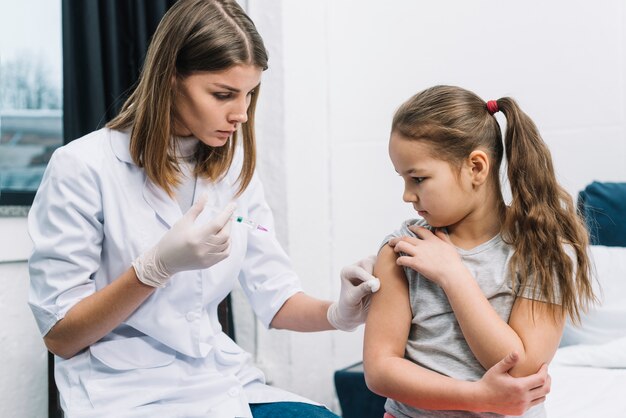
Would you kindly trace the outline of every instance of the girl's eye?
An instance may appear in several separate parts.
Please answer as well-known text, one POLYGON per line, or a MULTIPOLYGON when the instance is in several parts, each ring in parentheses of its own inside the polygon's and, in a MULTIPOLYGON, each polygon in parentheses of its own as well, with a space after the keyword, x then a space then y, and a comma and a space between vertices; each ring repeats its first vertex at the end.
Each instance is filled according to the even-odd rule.
POLYGON ((414 183, 418 184, 422 183, 425 179, 425 177, 412 177, 412 179, 414 183))

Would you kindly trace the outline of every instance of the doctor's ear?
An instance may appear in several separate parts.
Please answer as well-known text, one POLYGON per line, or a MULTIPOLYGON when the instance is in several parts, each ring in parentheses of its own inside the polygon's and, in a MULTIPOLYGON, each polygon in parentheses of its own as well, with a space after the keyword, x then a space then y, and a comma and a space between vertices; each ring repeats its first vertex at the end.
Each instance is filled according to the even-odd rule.
POLYGON ((466 165, 468 170, 469 170, 473 185, 476 186, 482 185, 487 179, 489 175, 490 167, 490 160, 487 154, 482 150, 474 150, 469 156, 466 161, 466 165))

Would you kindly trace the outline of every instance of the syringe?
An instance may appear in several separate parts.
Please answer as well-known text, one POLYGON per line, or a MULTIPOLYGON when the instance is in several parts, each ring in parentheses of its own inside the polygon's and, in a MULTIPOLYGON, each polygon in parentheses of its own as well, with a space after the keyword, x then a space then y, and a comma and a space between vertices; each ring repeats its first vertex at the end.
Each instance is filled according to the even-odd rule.
POLYGON ((248 219, 246 219, 240 216, 232 216, 231 220, 237 223, 239 223, 253 229, 267 232, 269 230, 268 229, 248 219))

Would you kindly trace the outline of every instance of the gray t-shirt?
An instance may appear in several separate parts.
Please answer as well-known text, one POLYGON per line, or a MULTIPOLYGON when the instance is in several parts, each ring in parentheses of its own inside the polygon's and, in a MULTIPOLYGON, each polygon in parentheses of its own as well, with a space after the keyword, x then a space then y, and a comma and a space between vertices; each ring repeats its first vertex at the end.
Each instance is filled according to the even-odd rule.
MULTIPOLYGON (((466 341, 443 289, 414 270, 405 267, 404 271, 408 281, 410 301, 413 316, 405 353, 405 358, 423 367, 453 378, 466 381, 475 381, 480 379, 486 371, 476 359, 466 341)), ((516 294, 531 299, 540 299, 533 296, 530 289, 514 292, 508 265, 514 249, 498 235, 490 240, 470 250, 457 249, 465 265, 470 271, 490 303, 501 318, 508 322, 516 294)), ((487 417, 503 417, 499 414, 462 411, 445 411, 423 410, 389 399, 385 403, 386 411, 398 418, 407 417, 444 417, 448 418, 487 417)), ((412 219, 404 222, 400 229, 387 236, 382 243, 381 248, 392 238, 402 236, 416 236, 407 226, 418 225, 430 228, 423 219, 412 219)), ((532 408, 523 416, 537 418, 546 416, 543 404, 532 408)))

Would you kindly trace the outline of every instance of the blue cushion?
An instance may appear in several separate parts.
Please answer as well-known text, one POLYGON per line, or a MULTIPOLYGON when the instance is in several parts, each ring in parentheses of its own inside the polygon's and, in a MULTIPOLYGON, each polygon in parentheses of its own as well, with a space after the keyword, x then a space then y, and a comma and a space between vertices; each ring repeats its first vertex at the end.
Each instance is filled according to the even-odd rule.
POLYGON ((626 183, 598 182, 594 181, 578 194, 578 209, 584 218, 590 234, 591 243, 595 245, 612 246, 626 246, 626 183))

